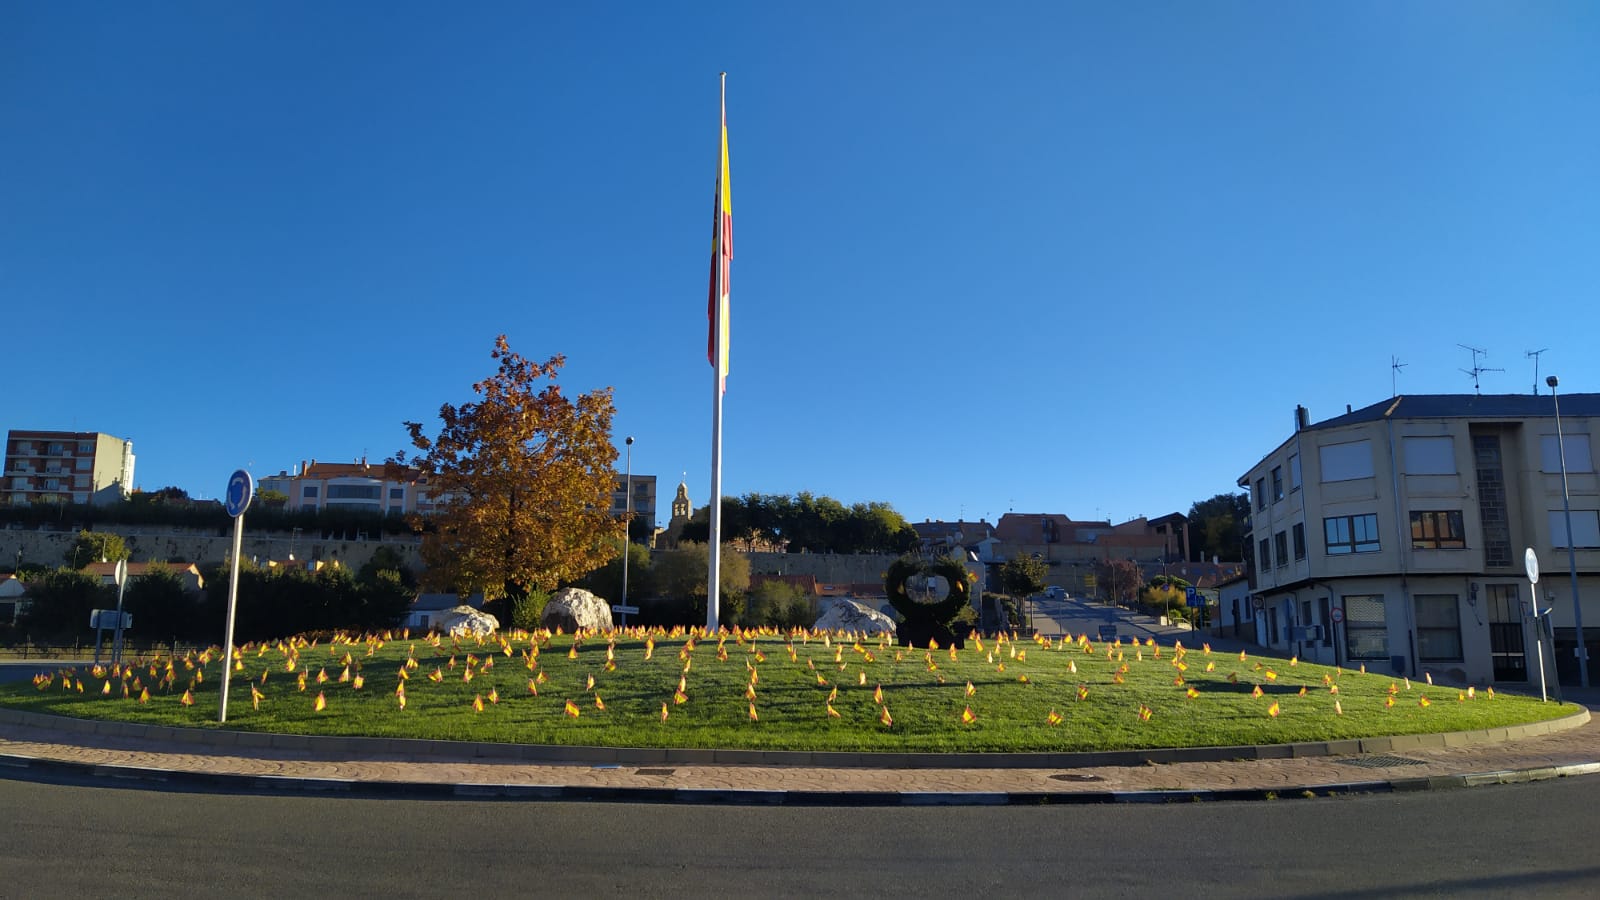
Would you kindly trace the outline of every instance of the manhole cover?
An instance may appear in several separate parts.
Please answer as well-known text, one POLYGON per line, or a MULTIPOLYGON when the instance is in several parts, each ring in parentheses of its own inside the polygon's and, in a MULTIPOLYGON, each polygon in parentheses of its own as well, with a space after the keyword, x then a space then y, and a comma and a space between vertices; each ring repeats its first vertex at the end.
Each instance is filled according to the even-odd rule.
POLYGON ((1339 762, 1350 765, 1367 768, 1384 768, 1425 765, 1422 761, 1393 756, 1376 755, 1378 756, 1364 756, 1338 760, 1339 762))
POLYGON ((675 772, 675 768, 638 768, 635 774, 649 776, 672 776, 675 772))
POLYGON ((1049 776, 1051 779, 1069 782, 1096 782, 1105 780, 1100 776, 1090 774, 1074 773, 1063 773, 1049 776))

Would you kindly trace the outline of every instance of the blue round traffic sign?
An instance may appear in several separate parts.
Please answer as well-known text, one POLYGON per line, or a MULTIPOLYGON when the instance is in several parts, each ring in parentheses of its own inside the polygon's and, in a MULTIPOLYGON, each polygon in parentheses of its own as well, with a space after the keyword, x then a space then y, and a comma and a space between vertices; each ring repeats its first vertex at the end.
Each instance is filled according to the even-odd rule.
POLYGON ((229 479, 225 495, 225 508, 228 514, 233 517, 241 516, 248 507, 253 496, 253 481, 251 476, 246 470, 236 470, 229 479))

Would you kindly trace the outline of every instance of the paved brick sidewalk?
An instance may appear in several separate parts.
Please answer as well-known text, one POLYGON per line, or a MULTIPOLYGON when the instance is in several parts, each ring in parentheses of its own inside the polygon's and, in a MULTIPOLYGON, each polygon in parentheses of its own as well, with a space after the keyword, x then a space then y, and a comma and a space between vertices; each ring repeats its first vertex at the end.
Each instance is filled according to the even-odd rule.
POLYGON ((433 752, 425 756, 361 755, 345 752, 241 748, 88 734, 31 725, 0 724, 0 774, 30 771, 244 789, 381 791, 390 794, 451 793, 458 796, 602 796, 608 799, 738 800, 762 803, 761 797, 786 798, 775 802, 897 802, 1023 802, 1160 798, 1163 794, 1228 797, 1316 794, 1456 786, 1600 772, 1600 718, 1579 727, 1516 741, 1410 750, 1388 754, 1070 768, 905 769, 849 767, 734 765, 598 765, 579 763, 530 763, 473 758, 469 747, 458 755, 433 752))

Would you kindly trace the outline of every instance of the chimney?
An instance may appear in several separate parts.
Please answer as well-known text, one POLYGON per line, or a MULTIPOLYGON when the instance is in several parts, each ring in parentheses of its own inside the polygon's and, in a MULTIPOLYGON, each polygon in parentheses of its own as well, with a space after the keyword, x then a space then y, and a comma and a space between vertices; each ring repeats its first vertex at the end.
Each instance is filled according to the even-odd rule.
POLYGON ((1297 405, 1295 411, 1295 428, 1296 432, 1307 429, 1310 425, 1309 410, 1302 405, 1297 405))
POLYGON ((300 461, 300 468, 296 474, 302 477, 306 475, 307 471, 307 464, 305 460, 300 461))

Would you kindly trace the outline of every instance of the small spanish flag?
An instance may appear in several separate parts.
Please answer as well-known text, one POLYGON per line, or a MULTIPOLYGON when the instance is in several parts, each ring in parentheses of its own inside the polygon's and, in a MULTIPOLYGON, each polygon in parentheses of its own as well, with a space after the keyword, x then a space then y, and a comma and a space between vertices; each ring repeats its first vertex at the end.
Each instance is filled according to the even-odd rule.
POLYGON ((1047 723, 1052 726, 1058 726, 1062 723, 1063 717, 1052 708, 1049 712, 1046 719, 1047 723))
POLYGON ((1274 701, 1269 707, 1267 711, 1269 716, 1276 718, 1280 712, 1280 707, 1278 702, 1274 701))
POLYGON ((1088 685, 1080 684, 1077 689, 1077 700, 1081 701, 1086 700, 1089 693, 1088 685))
POLYGON ((1199 691, 1192 685, 1186 689, 1186 696, 1190 699, 1195 699, 1199 697, 1199 691))
POLYGON ((1147 706, 1140 704, 1138 714, 1139 719, 1146 722, 1149 721, 1152 715, 1152 710, 1147 706))
POLYGON ((825 703, 827 716, 830 718, 839 718, 840 714, 833 706, 831 702, 825 703))
POLYGON ((1263 696, 1264 693, 1259 685, 1253 687, 1251 694, 1252 697, 1258 699, 1263 696))
POLYGON ((964 708, 961 718, 964 724, 971 724, 976 721, 976 716, 970 708, 970 706, 964 708))
POLYGON ((753 703, 748 703, 748 717, 750 721, 754 722, 759 720, 758 714, 756 708, 753 703))
POLYGON ((606 707, 600 695, 596 694, 594 698, 594 703, 597 710, 604 711, 606 707))
POLYGON ((498 704, 499 696, 496 688, 492 687, 487 697, 487 698, 491 704, 498 704))
POLYGON ((873 699, 876 704, 883 705, 883 693, 882 691, 881 684, 876 686, 873 695, 873 699))
POLYGON ((319 712, 326 709, 326 700, 324 695, 320 690, 314 702, 314 710, 319 712))
POLYGON ((483 699, 481 695, 476 695, 471 705, 475 712, 481 713, 484 709, 483 699))
POLYGON ((1419 706, 1425 708, 1431 705, 1431 702, 1428 697, 1424 695, 1420 697, 1419 702, 1419 706))
POLYGON ((886 727, 892 727, 893 723, 892 717, 886 705, 881 708, 881 713, 879 719, 880 723, 886 727))
POLYGON ((679 690, 674 693, 673 700, 675 705, 681 705, 686 702, 688 698, 685 692, 679 690))
POLYGON ((194 704, 194 700, 191 691, 186 689, 180 699, 180 703, 185 706, 191 706, 194 704))
POLYGON ((968 681, 965 686, 965 695, 968 697, 972 697, 975 693, 975 689, 972 683, 968 681))
POLYGON ((579 709, 574 702, 569 699, 565 701, 564 711, 567 716, 574 718, 578 718, 581 714, 579 709))
POLYGON ((661 706, 660 719, 663 723, 667 721, 669 714, 668 704, 664 701, 661 706))

